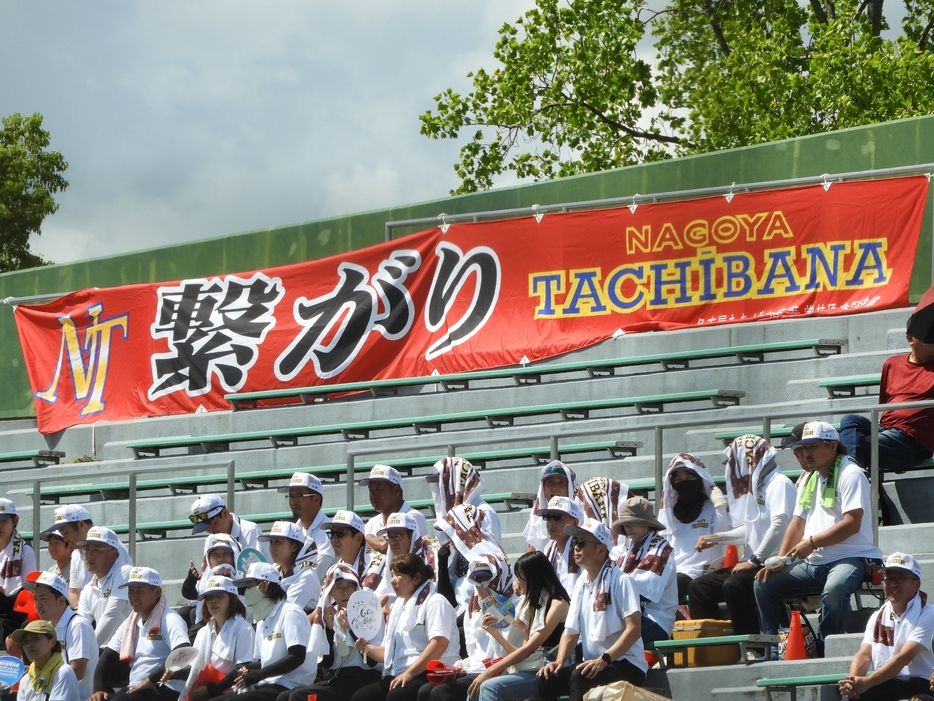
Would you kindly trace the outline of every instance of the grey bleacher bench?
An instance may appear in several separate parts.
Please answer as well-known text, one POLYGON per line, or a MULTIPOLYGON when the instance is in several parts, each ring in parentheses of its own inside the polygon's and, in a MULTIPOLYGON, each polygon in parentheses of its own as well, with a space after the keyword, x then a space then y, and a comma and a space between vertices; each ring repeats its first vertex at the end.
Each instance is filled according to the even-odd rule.
POLYGON ((667 404, 710 401, 715 408, 737 405, 746 392, 738 390, 711 389, 695 391, 625 398, 601 399, 473 411, 414 417, 404 417, 358 422, 200 436, 167 437, 126 442, 126 446, 133 452, 135 458, 159 457, 164 449, 200 447, 207 453, 229 451, 231 444, 247 442, 268 442, 275 448, 286 446, 297 446, 299 437, 331 435, 341 435, 347 440, 368 438, 372 431, 406 428, 411 427, 418 434, 441 432, 442 425, 469 422, 486 422, 489 428, 513 426, 516 418, 558 414, 565 420, 587 419, 593 411, 633 407, 640 414, 661 412, 667 404))
POLYGON ((677 652, 684 653, 686 659, 687 650, 691 648, 730 645, 739 645, 739 657, 736 662, 752 663, 748 658, 747 651, 754 651, 762 655, 767 655, 773 645, 778 646, 780 639, 778 635, 749 634, 742 634, 740 635, 733 635, 673 640, 660 640, 655 642, 655 651, 661 653, 658 657, 660 666, 664 669, 667 663, 666 657, 677 652))
POLYGON ((42 449, 38 450, 19 451, 4 453, 0 453, 0 463, 6 463, 31 461, 34 467, 41 467, 47 465, 59 464, 61 459, 65 457, 65 453, 61 451, 49 450, 42 449))
POLYGON ((868 387, 880 385, 881 379, 881 373, 853 376, 831 378, 818 381, 819 386, 826 389, 830 398, 849 397, 856 396, 856 390, 860 387, 868 387))
POLYGON ((469 389, 470 382, 507 378, 513 379, 516 385, 538 384, 545 375, 585 372, 592 378, 613 375, 616 368, 631 367, 660 363, 664 370, 686 369, 692 361, 735 356, 740 363, 762 362, 766 353, 812 349, 820 356, 841 353, 847 342, 843 339, 807 339, 803 340, 736 346, 609 359, 555 363, 438 375, 345 383, 227 394, 225 398, 234 410, 257 408, 261 402, 267 402, 269 406, 281 406, 285 400, 297 400, 304 404, 327 401, 329 397, 368 391, 374 397, 396 395, 400 388, 439 384, 444 390, 469 389))
POLYGON ((790 701, 796 701, 797 687, 804 686, 835 685, 847 676, 847 672, 840 673, 782 678, 766 678, 757 680, 757 687, 766 689, 767 698, 771 701, 775 692, 790 694, 790 701))
MULTIPOLYGON (((268 487, 270 481, 289 478, 296 471, 305 472, 338 484, 347 471, 346 464, 329 465, 292 469, 264 470, 238 473, 234 479, 244 490, 268 487)), ((98 495, 103 500, 128 498, 129 481, 78 484, 41 488, 41 504, 59 504, 62 497, 98 495)), ((174 476, 157 479, 138 480, 136 486, 137 492, 162 489, 170 490, 173 496, 198 493, 203 486, 205 492, 214 491, 214 485, 225 484, 227 479, 225 474, 214 475, 174 476)), ((534 446, 459 454, 481 470, 490 462, 529 457, 537 464, 545 464, 551 460, 550 446, 534 446)), ((558 446, 559 457, 580 454, 606 451, 612 459, 635 456, 643 442, 618 440, 581 443, 558 446)), ((404 474, 411 475, 414 468, 431 466, 445 455, 384 460, 378 463, 393 466, 404 474)), ((355 472, 368 472, 377 462, 354 463, 355 472)), ((33 496, 33 488, 13 490, 8 493, 33 496)))

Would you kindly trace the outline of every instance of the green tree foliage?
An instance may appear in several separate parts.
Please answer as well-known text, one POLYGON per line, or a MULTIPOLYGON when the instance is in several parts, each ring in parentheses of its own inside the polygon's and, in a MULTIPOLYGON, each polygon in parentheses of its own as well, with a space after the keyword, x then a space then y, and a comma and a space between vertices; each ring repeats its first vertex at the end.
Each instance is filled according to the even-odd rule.
POLYGON ((0 272, 29 268, 47 264, 42 258, 30 251, 29 238, 32 233, 39 234, 42 220, 59 209, 52 195, 65 189, 69 184, 62 176, 68 165, 59 151, 47 151, 50 141, 50 133, 42 128, 42 115, 36 114, 26 117, 18 113, 2 119, 0 134, 0 272))
POLYGON ((807 6, 795 0, 670 0, 665 8, 653 10, 645 0, 537 0, 537 4, 513 25, 503 25, 494 53, 498 69, 472 72, 473 91, 463 96, 450 89, 435 97, 436 107, 421 116, 421 132, 431 138, 468 138, 455 169, 462 182, 455 194, 491 188, 495 177, 506 172, 538 180, 856 126, 934 112, 934 0, 904 0, 907 13, 897 39, 882 39, 886 25, 882 0, 810 0, 807 6))

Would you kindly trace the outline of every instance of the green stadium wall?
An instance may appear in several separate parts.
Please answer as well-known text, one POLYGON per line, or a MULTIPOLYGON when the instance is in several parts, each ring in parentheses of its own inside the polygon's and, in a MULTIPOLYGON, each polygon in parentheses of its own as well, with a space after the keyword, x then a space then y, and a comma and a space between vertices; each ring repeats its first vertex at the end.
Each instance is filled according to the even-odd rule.
MULTIPOLYGON (((383 242, 385 222, 475 212, 645 194, 838 173, 934 163, 934 116, 927 116, 678 159, 432 201, 191 242, 120 255, 0 275, 0 299, 70 291, 90 287, 108 287, 248 271, 331 256, 383 242)), ((11 306, 2 305, 0 315, 0 418, 30 417, 35 413, 11 306)), ((916 301, 931 284, 931 199, 930 195, 911 281, 911 301, 916 301)), ((394 237, 413 231, 395 230, 394 237)))

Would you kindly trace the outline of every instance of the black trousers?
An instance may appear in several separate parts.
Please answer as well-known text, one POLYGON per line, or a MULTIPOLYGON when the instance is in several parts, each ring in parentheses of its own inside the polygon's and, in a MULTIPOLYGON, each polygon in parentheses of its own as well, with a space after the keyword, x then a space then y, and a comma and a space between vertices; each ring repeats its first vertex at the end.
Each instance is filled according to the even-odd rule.
POLYGON ((907 699, 916 694, 929 693, 930 687, 929 679, 925 677, 911 677, 907 679, 892 679, 870 689, 860 695, 860 701, 894 701, 907 699))
POLYGON ((689 592, 689 588, 692 581, 692 578, 687 575, 682 573, 677 573, 677 580, 679 604, 684 604, 688 603, 689 592))
POLYGON ((390 690, 389 686, 393 677, 381 677, 379 681, 363 687, 353 694, 351 701, 418 701, 420 689, 429 683, 424 673, 413 679, 403 687, 390 690))
POLYGON ((316 695, 319 701, 348 701, 356 691, 368 685, 376 683, 380 680, 381 674, 379 670, 356 667, 350 667, 340 669, 326 681, 305 687, 300 687, 281 693, 276 701, 306 701, 309 695, 316 695))
MULTIPOLYGON (((275 701, 281 693, 291 691, 284 686, 277 684, 261 684, 248 691, 233 695, 221 695, 209 701, 229 701, 229 699, 234 698, 238 701, 275 701)), ((113 699, 108 700, 113 701, 113 699)))
POLYGON ((592 679, 587 679, 573 666, 566 666, 561 668, 556 676, 551 676, 547 678, 541 676, 537 677, 535 687, 535 697, 544 701, 557 701, 560 696, 567 695, 570 701, 582 701, 587 691, 594 688, 607 685, 619 681, 627 681, 637 686, 641 686, 645 678, 645 673, 626 660, 614 661, 592 679))
POLYGON ((757 607, 753 587, 756 570, 745 571, 732 575, 729 569, 719 569, 700 576, 692 581, 689 588, 689 606, 692 619, 720 619, 719 604, 722 601, 726 603, 733 625, 734 634, 759 634, 760 630, 757 607))
POLYGON ((459 677, 452 681, 437 685, 430 684, 423 686, 419 693, 419 701, 466 701, 469 687, 478 674, 472 674, 459 677))
POLYGON ((163 685, 156 685, 158 686, 131 693, 129 693, 125 688, 110 697, 109 701, 177 701, 180 693, 163 685))

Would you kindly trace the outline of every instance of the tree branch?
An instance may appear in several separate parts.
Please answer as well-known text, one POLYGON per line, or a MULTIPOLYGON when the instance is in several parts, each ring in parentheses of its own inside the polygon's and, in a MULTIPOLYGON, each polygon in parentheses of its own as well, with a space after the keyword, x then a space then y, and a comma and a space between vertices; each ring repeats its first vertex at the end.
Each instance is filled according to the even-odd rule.
POLYGON ((923 50, 928 41, 928 39, 930 32, 934 26, 934 15, 932 15, 924 29, 918 41, 918 49, 923 50))
MULTIPOLYGON (((584 100, 579 100, 580 104, 594 115, 603 123, 625 133, 634 138, 641 138, 665 143, 676 144, 681 144, 682 140, 676 137, 635 129, 610 118, 604 113, 584 100)), ((689 146, 694 148, 695 144, 687 143, 688 147, 689 146)))
POLYGON ((710 25, 716 37, 720 49, 724 56, 729 56, 732 51, 727 43, 721 27, 714 17, 714 12, 711 0, 704 0, 705 11, 710 25))
POLYGON ((827 24, 828 20, 827 15, 822 4, 821 4, 820 0, 810 0, 811 7, 815 14, 819 23, 823 24, 827 24))

